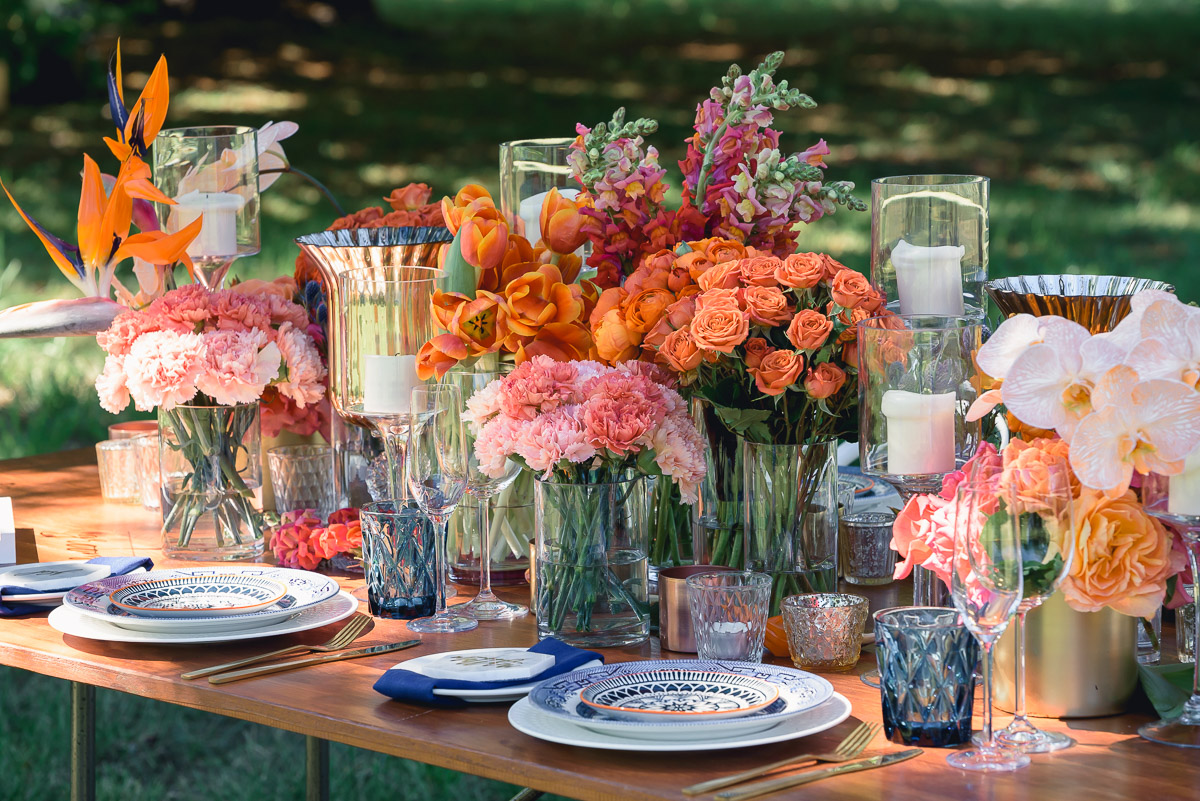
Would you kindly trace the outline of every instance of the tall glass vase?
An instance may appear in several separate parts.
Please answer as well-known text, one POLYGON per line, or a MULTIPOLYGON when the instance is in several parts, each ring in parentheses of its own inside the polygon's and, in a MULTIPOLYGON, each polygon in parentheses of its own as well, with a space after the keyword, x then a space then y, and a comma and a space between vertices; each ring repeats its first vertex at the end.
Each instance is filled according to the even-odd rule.
POLYGON ((649 540, 649 555, 651 567, 660 568, 689 565, 694 564, 693 544, 691 530, 691 512, 682 501, 678 487, 672 480, 656 481, 656 487, 652 501, 649 540))
POLYGON ((691 515, 694 563, 742 568, 745 556, 743 534, 745 515, 742 501, 743 485, 743 449, 740 438, 726 427, 713 406, 699 399, 693 399, 693 419, 705 443, 706 472, 700 487, 697 503, 693 506, 691 515))
POLYGON ((553 637, 575 645, 587 647, 623 646, 642 642, 649 636, 648 573, 648 520, 657 478, 631 473, 612 483, 563 483, 539 480, 535 483, 536 551, 536 611, 539 639, 553 637))
POLYGON ((837 584, 837 535, 838 527, 836 442, 829 441, 805 445, 785 445, 757 443, 742 439, 745 510, 745 564, 747 569, 770 574, 773 578, 771 615, 778 614, 783 597, 800 593, 835 592, 837 584))
POLYGON ((257 403, 232 406, 177 406, 170 410, 159 409, 163 527, 163 551, 170 558, 201 561, 251 559, 260 556, 265 545, 261 509, 260 409, 257 403))

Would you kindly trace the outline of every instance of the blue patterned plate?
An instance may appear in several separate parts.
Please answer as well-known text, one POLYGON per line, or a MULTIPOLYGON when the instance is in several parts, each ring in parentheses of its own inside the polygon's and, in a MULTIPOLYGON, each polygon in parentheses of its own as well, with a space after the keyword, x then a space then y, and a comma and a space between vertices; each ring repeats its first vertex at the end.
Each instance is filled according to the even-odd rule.
POLYGON ((581 691, 580 701, 603 716, 623 720, 673 719, 680 720, 714 720, 745 716, 767 708, 780 697, 777 685, 756 677, 706 670, 670 668, 613 676, 586 687, 581 691))
POLYGON ((281 601, 288 593, 288 587, 280 581, 260 576, 232 574, 209 576, 186 576, 167 579, 147 580, 129 584, 110 594, 110 603, 121 610, 145 617, 164 617, 169 618, 207 616, 224 616, 246 614, 263 610, 281 601))
POLYGON ((731 737, 769 729, 826 701, 833 693, 832 685, 821 677, 789 667, 731 661, 669 660, 651 660, 605 665, 547 679, 536 686, 529 694, 530 703, 537 709, 592 731, 633 739, 681 742, 731 737), (611 719, 580 701, 580 692, 590 686, 617 676, 665 669, 696 670, 752 677, 772 684, 779 689, 779 698, 766 707, 741 717, 697 720, 688 715, 684 718, 627 720, 611 719))

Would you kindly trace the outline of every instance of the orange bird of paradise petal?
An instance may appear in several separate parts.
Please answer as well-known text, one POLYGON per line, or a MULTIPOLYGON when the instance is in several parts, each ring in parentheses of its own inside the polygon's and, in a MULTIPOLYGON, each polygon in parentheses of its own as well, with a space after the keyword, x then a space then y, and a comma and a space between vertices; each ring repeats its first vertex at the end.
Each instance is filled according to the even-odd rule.
POLYGON ((120 46, 119 41, 114 56, 110 61, 108 92, 111 113, 117 128, 117 139, 105 137, 104 141, 117 159, 123 162, 134 156, 144 159, 149 150, 149 146, 160 131, 165 120, 169 103, 169 83, 166 56, 161 56, 140 96, 128 112, 124 106, 123 83, 121 72, 120 46))

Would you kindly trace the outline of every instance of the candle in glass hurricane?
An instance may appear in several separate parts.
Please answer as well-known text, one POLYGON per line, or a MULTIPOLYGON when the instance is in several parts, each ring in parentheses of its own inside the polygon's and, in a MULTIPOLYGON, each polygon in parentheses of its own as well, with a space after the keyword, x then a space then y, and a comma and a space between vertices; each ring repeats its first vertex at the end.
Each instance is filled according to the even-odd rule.
POLYGON ((410 398, 412 389, 421 383, 416 372, 416 356, 411 354, 386 355, 366 354, 362 357, 364 361, 364 396, 363 405, 365 410, 377 413, 408 413, 410 409, 410 398))
POLYGON ((955 428, 956 398, 955 393, 921 394, 898 390, 889 390, 884 393, 881 403, 881 411, 887 421, 888 456, 887 471, 892 474, 913 475, 952 472, 956 467, 955 428))
POLYGON ((944 246, 926 247, 912 245, 901 239, 893 249, 890 257, 895 270, 900 313, 905 314, 921 314, 962 315, 964 310, 961 264, 965 251, 963 246, 944 246))
POLYGON ((579 192, 572 179, 572 170, 567 160, 574 138, 541 138, 510 141, 500 144, 500 209, 516 233, 523 235, 534 245, 540 238, 540 215, 542 204, 550 189, 557 188, 565 197, 572 197, 579 192))

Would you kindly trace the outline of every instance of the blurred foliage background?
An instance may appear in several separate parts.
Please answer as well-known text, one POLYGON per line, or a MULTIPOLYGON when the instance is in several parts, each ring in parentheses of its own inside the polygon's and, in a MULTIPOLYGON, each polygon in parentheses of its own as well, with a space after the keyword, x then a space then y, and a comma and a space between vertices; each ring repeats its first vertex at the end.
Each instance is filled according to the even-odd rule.
MULTIPOLYGON (((104 93, 105 63, 121 36, 128 92, 139 92, 159 53, 167 54, 172 78, 171 125, 297 121, 301 132, 285 143, 293 163, 324 180, 348 209, 377 204, 392 188, 410 181, 430 182, 438 196, 473 180, 497 189, 497 143, 514 138, 571 135, 575 123, 606 120, 617 105, 662 122, 654 141, 668 166, 681 156, 695 106, 734 60, 747 68, 773 49, 787 52, 780 75, 818 100, 817 110, 778 115, 787 150, 800 150, 823 136, 833 147, 829 176, 854 180, 867 198, 871 177, 918 172, 974 172, 992 177, 991 272, 995 275, 1066 271, 1134 274, 1169 280, 1187 301, 1200 296, 1200 60, 1200 2, 1185 0, 388 0, 375 1, 243 0, 0 0, 0 175, 20 202, 52 231, 72 239, 83 150, 113 168, 100 137, 111 133, 104 93)), ((198 785, 223 798, 295 798, 301 793, 303 741, 295 735, 110 693, 101 693, 101 798, 189 798, 198 785)), ((94 340, 0 340, 0 458, 91 444, 114 419, 99 408, 91 385, 102 361, 94 340)), ((65 757, 47 743, 66 743, 66 683, 0 668, 0 797, 10 800, 66 797, 65 757)), ((334 797, 508 797, 514 788, 335 746, 334 797)), ((326 227, 334 211, 312 188, 286 175, 264 196, 263 253, 234 265, 239 275, 265 277, 292 271, 295 236, 326 227)), ((0 203, 0 306, 73 294, 16 213, 0 203)), ((866 272, 870 217, 842 212, 811 227, 800 242, 866 272)))

